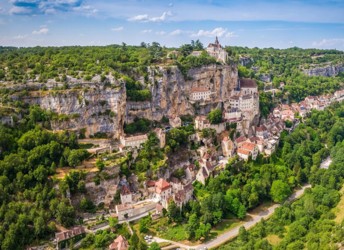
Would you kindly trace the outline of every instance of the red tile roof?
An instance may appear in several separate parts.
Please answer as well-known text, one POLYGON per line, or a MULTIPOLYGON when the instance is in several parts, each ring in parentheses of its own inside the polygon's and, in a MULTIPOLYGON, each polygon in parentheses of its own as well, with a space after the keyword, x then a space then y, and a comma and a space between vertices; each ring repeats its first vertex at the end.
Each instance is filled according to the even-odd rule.
POLYGON ((160 194, 162 192, 170 188, 170 184, 165 180, 161 178, 155 183, 156 191, 156 192, 160 194))
POLYGON ((127 240, 121 235, 119 235, 109 247, 109 250, 125 250, 129 249, 129 245, 127 240))

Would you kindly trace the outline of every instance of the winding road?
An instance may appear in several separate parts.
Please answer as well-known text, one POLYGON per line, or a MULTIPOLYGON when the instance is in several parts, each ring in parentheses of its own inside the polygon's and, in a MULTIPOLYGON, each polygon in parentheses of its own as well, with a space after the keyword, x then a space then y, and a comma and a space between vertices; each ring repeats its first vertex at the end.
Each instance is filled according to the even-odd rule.
MULTIPOLYGON (((184 249, 195 249, 199 250, 204 249, 208 249, 220 246, 229 240, 235 237, 239 234, 239 227, 243 226, 248 229, 254 226, 263 219, 270 217, 274 213, 275 209, 281 206, 280 204, 274 204, 263 211, 256 214, 248 214, 251 218, 250 220, 218 236, 214 239, 199 245, 193 246, 189 246, 181 243, 168 240, 157 237, 154 237, 154 240, 159 243, 160 242, 168 242, 172 244, 177 247, 184 249)), ((290 202, 295 200, 302 196, 306 188, 310 188, 312 186, 309 184, 304 184, 301 189, 295 191, 295 192, 286 200, 290 202)))

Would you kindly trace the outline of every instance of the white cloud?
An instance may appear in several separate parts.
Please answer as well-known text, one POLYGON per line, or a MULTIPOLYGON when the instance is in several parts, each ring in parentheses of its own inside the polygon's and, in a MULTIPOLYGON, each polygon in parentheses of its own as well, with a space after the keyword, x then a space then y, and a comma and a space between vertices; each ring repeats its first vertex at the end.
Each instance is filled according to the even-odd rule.
POLYGON ((34 30, 32 33, 32 34, 37 35, 44 35, 48 33, 49 31, 49 29, 45 27, 42 27, 38 30, 34 30))
POLYGON ((123 31, 124 29, 124 27, 122 26, 114 28, 110 29, 113 31, 120 32, 118 31, 123 31))
POLYGON ((169 33, 169 34, 173 36, 180 35, 184 32, 183 31, 179 29, 177 29, 173 31, 169 33))
POLYGON ((151 17, 147 14, 143 14, 132 17, 127 20, 129 21, 146 22, 162 22, 166 20, 168 16, 172 16, 172 14, 169 10, 168 12, 163 12, 161 16, 155 17, 151 17))
POLYGON ((13 6, 15 7, 12 7, 9 11, 10 14, 20 14, 18 15, 30 14, 31 12, 31 10, 23 7, 13 6))
POLYGON ((231 33, 227 33, 227 29, 225 29, 221 27, 217 27, 212 30, 202 30, 202 29, 195 33, 191 34, 192 37, 214 37, 216 36, 221 37, 225 35, 230 34, 231 33))
POLYGON ((237 37, 239 36, 237 35, 233 32, 227 32, 225 36, 226 38, 230 38, 237 37))
POLYGON ((165 35, 167 33, 164 31, 158 31, 154 34, 161 35, 165 35))
POLYGON ((16 35, 18 36, 14 36, 13 39, 17 40, 21 40, 27 38, 27 35, 16 35))
POLYGON ((152 30, 150 29, 146 29, 141 31, 143 33, 152 33, 152 30))
POLYGON ((312 46, 316 47, 325 48, 329 48, 329 47, 333 48, 337 46, 338 48, 340 47, 344 47, 344 38, 335 38, 331 39, 323 39, 319 41, 314 41, 312 44, 312 46))

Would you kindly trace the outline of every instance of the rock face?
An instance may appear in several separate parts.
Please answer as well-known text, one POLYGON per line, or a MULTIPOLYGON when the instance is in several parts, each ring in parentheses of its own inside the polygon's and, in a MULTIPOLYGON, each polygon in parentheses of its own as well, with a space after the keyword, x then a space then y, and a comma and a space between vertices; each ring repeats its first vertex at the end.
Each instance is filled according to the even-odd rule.
POLYGON ((150 75, 152 99, 151 102, 142 102, 134 104, 131 102, 127 104, 127 112, 126 121, 131 122, 136 117, 143 117, 152 120, 160 120, 163 116, 168 117, 186 115, 205 114, 214 108, 228 102, 232 90, 237 85, 238 77, 237 69, 235 65, 210 65, 199 68, 195 68, 188 71, 187 80, 176 66, 165 68, 161 67, 156 69, 150 69, 150 75), (210 100, 203 102, 199 102, 195 103, 189 100, 193 88, 200 87, 208 89, 213 93, 210 100))
POLYGON ((95 83, 91 88, 85 89, 78 89, 54 91, 31 91, 29 96, 22 100, 30 104, 36 104, 43 108, 66 116, 52 122, 52 129, 57 130, 63 130, 65 129, 79 131, 85 128, 85 135, 88 136, 100 132, 110 134, 117 138, 123 133, 123 129, 125 110, 125 105, 126 95, 125 88, 122 86, 115 89, 97 85, 95 83))
POLYGON ((327 66, 321 67, 317 67, 310 69, 304 69, 303 71, 306 75, 311 76, 323 76, 330 77, 338 75, 340 72, 344 72, 344 66, 342 65, 329 65, 327 66))
POLYGON ((30 104, 36 104, 43 108, 60 114, 59 119, 51 123, 54 130, 72 130, 77 131, 84 130, 87 137, 98 132, 106 133, 116 138, 123 134, 123 128, 124 122, 130 123, 137 117, 158 121, 164 117, 171 117, 185 115, 207 114, 212 109, 218 107, 229 107, 229 98, 233 89, 237 86, 238 78, 238 73, 236 65, 221 65, 215 64, 189 70, 186 78, 176 66, 149 68, 149 82, 148 86, 152 94, 152 100, 144 102, 138 102, 126 101, 126 92, 124 84, 104 85, 93 83, 82 85, 75 89, 40 91, 29 91, 29 96, 19 98, 30 104), (210 100, 194 102, 190 100, 191 93, 193 88, 201 88, 211 92, 210 100))

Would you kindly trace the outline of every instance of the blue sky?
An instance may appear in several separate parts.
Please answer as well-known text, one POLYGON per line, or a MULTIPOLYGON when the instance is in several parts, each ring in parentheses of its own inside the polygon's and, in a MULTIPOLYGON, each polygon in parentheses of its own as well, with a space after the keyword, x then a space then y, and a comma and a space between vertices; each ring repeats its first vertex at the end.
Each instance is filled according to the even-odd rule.
POLYGON ((50 0, 0 0, 0 45, 25 46, 102 45, 124 43, 138 45, 142 41, 149 43, 156 41, 163 45, 170 47, 177 47, 192 40, 198 39, 206 45, 217 35, 222 45, 234 45, 252 47, 265 47, 286 48, 296 46, 304 48, 320 48, 344 50, 344 0, 295 0, 291 1, 283 0, 259 0, 255 1, 243 0, 192 0, 188 1, 166 0, 50 0))

